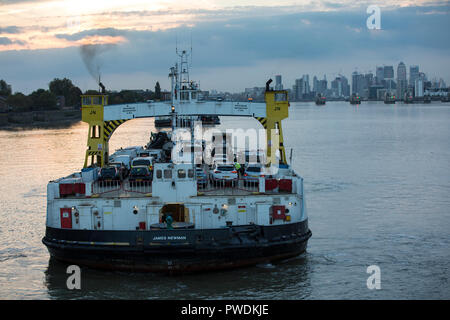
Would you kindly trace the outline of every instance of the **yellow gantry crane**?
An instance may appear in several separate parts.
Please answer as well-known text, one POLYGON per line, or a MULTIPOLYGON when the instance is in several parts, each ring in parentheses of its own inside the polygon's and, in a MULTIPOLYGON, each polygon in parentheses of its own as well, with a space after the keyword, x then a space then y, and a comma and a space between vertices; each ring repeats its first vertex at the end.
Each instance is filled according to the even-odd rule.
POLYGON ((287 164, 284 145, 283 146, 282 120, 288 117, 288 92, 284 90, 269 90, 266 83, 265 103, 218 101, 198 101, 193 99, 194 95, 188 90, 184 96, 182 91, 178 96, 189 98, 185 101, 176 100, 165 102, 154 102, 112 105, 108 105, 108 96, 104 94, 98 94, 82 95, 82 121, 89 123, 89 130, 84 168, 95 165, 102 167, 108 163, 109 153, 109 140, 114 131, 128 119, 168 116, 175 114, 179 116, 193 116, 206 115, 252 117, 256 118, 263 126, 266 131, 267 145, 267 158, 271 164, 278 148, 280 156, 280 164, 287 164), (278 146, 275 146, 272 140, 274 129, 278 135, 278 146))

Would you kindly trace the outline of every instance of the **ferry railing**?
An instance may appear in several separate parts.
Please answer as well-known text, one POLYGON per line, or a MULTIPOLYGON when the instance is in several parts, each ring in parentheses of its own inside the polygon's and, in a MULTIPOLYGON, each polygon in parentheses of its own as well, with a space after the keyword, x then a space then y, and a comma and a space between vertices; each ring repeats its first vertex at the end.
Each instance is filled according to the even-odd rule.
POLYGON ((120 190, 122 186, 122 182, 119 180, 114 180, 110 181, 96 181, 92 183, 92 193, 95 194, 103 194, 120 190))
POLYGON ((237 180, 228 180, 208 181, 206 185, 198 185, 198 192, 207 195, 239 195, 257 193, 259 190, 259 183, 255 181, 244 181, 242 178, 237 180))
POLYGON ((123 185, 123 191, 126 192, 131 192, 136 193, 147 194, 152 193, 152 185, 151 181, 126 181, 123 185))
POLYGON ((248 180, 241 177, 237 180, 232 181, 228 180, 208 181, 209 182, 205 185, 198 184, 198 192, 205 195, 244 195, 260 193, 269 194, 284 194, 297 193, 302 194, 301 188, 302 186, 302 179, 276 179, 270 178, 266 179, 262 177, 257 180, 248 180), (286 180, 291 180, 290 187, 286 188, 286 180), (300 182, 298 185, 296 181, 300 182))
POLYGON ((96 181, 92 183, 92 194, 103 196, 120 196, 128 193, 141 194, 146 195, 152 192, 152 185, 151 181, 118 181, 96 181))

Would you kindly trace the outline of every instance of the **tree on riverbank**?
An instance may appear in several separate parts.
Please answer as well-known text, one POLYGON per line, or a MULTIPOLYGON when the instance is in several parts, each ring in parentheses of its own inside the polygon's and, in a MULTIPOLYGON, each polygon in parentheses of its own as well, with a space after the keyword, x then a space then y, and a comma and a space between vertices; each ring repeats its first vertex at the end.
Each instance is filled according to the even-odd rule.
POLYGON ((82 92, 79 88, 74 85, 71 80, 66 78, 62 79, 55 78, 54 80, 49 83, 49 90, 53 95, 58 96, 64 96, 66 105, 71 106, 80 106, 80 96, 82 92))
POLYGON ((0 96, 2 96, 6 97, 10 96, 12 92, 11 87, 11 85, 7 84, 6 81, 2 80, 0 80, 0 96))

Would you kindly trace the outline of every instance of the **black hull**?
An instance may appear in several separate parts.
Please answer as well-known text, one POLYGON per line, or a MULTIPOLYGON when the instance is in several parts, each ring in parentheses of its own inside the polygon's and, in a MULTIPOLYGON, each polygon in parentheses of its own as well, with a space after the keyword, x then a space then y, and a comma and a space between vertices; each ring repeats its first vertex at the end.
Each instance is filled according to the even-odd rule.
POLYGON ((68 263, 102 269, 147 272, 182 273, 215 270, 247 266, 269 261, 274 261, 297 256, 306 250, 308 240, 311 236, 307 221, 280 226, 238 226, 230 228, 199 230, 194 229, 184 230, 110 231, 74 230, 47 228, 43 242, 47 247, 52 258, 68 263), (180 241, 176 240, 151 241, 156 238, 171 237, 184 239, 180 241), (108 245, 108 243, 126 241, 130 245, 108 245))

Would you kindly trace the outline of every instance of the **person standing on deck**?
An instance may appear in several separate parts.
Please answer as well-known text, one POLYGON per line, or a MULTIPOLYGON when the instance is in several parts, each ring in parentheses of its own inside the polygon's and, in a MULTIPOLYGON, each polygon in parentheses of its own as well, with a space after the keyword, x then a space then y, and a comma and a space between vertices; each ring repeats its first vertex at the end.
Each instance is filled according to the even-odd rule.
POLYGON ((234 165, 235 168, 237 172, 239 177, 241 176, 241 165, 236 161, 234 165))

